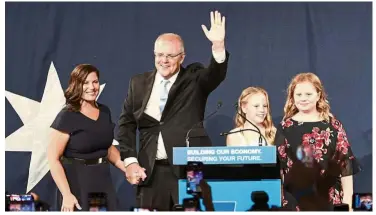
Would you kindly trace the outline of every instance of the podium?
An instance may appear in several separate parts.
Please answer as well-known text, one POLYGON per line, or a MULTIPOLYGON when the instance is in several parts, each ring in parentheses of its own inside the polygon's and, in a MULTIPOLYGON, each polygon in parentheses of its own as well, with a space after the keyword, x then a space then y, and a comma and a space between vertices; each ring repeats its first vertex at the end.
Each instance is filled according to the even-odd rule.
MULTIPOLYGON (((281 183, 279 167, 277 160, 276 146, 251 146, 243 147, 173 147, 173 165, 186 165, 188 161, 199 161, 203 162, 203 177, 211 187, 214 207, 216 211, 245 211, 251 208, 253 204, 251 197, 252 191, 265 191, 269 197, 268 205, 281 207, 281 183)), ((186 193, 187 180, 182 175, 178 182, 179 204, 182 204, 184 198, 190 198, 193 196, 186 193)))

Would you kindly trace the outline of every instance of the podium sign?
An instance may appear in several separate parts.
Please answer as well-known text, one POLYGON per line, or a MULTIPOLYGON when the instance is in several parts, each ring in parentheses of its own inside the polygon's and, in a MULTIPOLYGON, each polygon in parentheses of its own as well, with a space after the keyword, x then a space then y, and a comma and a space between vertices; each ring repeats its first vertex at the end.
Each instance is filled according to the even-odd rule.
POLYGON ((249 146, 247 147, 173 147, 173 161, 174 165, 186 165, 188 161, 200 161, 206 164, 276 164, 276 146, 249 146))

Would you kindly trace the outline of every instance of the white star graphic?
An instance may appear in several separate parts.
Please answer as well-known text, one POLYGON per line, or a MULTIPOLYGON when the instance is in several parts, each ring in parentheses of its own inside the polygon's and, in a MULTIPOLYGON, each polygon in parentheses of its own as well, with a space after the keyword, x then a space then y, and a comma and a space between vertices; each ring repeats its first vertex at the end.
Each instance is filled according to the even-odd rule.
MULTIPOLYGON (((41 102, 38 102, 16 94, 6 91, 5 93, 6 97, 21 119, 24 125, 7 137, 5 147, 6 151, 28 151, 32 152, 29 170, 29 174, 26 193, 28 192, 37 185, 42 178, 48 173, 49 169, 47 158, 47 147, 50 141, 51 130, 50 126, 59 112, 65 104, 65 99, 63 90, 56 70, 52 61, 49 70, 46 84, 41 102)), ((105 85, 105 84, 100 85, 100 91, 101 93, 105 85)), ((118 144, 116 141, 113 141, 114 146, 118 144)))

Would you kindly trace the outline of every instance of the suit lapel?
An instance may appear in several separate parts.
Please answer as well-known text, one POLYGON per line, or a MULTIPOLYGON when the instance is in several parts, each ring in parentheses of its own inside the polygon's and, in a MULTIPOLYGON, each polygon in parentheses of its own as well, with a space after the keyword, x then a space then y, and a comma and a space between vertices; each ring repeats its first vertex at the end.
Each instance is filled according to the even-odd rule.
POLYGON ((156 70, 155 70, 152 72, 147 74, 144 80, 145 91, 144 91, 145 93, 143 97, 142 105, 139 117, 138 117, 139 119, 143 112, 144 114, 145 109, 151 94, 155 78, 156 72, 156 70))

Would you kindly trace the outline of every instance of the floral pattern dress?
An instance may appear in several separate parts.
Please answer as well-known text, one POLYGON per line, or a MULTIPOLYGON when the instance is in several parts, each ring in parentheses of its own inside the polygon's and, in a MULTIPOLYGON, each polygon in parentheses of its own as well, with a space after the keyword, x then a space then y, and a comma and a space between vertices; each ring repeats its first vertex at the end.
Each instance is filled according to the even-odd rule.
MULTIPOLYGON (((339 152, 343 154, 345 158, 345 162, 343 163, 340 176, 334 186, 329 189, 329 199, 331 204, 338 204, 342 203, 343 193, 340 177, 353 175, 360 171, 360 167, 352 152, 345 130, 341 122, 333 117, 330 117, 329 121, 307 122, 299 122, 290 118, 282 121, 278 129, 281 130, 277 133, 284 136, 278 144, 277 142, 278 155, 281 165, 281 172, 285 175, 288 173, 293 164, 293 153, 296 153, 298 146, 309 146, 313 151, 314 160, 320 164, 322 168, 321 173, 323 174, 328 166, 328 162, 335 154, 339 152)), ((284 198, 282 204, 285 206, 289 202, 284 198)), ((299 206, 295 208, 299 211, 299 206)))

